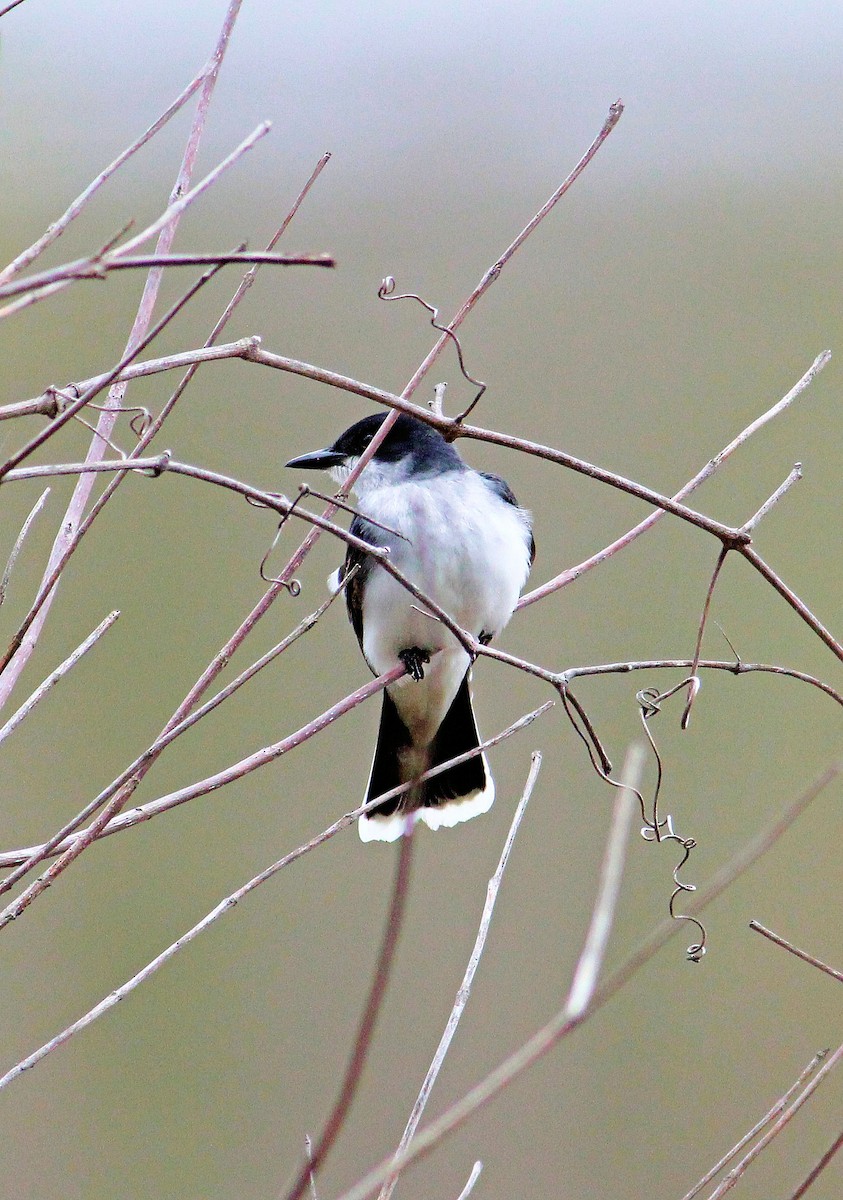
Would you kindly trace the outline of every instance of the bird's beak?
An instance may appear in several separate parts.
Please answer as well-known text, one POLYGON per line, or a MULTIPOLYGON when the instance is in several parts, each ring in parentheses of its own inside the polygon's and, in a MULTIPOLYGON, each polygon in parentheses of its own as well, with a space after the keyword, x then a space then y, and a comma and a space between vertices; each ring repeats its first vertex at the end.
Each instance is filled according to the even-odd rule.
POLYGON ((346 455, 331 448, 324 448, 289 460, 284 466, 290 468, 295 467, 326 470, 343 464, 346 459, 346 455))

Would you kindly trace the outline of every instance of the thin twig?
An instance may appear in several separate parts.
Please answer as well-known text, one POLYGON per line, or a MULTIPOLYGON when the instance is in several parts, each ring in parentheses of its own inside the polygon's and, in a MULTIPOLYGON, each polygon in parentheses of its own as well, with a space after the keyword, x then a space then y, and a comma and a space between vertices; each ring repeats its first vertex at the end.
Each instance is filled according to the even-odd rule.
MULTIPOLYGON (((166 247, 159 244, 156 251, 158 255, 166 254, 172 239, 166 234, 180 218, 186 208, 215 183, 223 173, 233 165, 262 138, 271 131, 271 123, 264 120, 246 138, 193 188, 177 195, 161 215, 146 228, 110 253, 116 259, 123 258, 157 234, 163 234, 166 238, 166 247)), ((67 288, 81 276, 77 275, 47 283, 0 308, 0 319, 10 316, 35 303, 67 288)), ((152 267, 154 272, 161 273, 162 267, 152 267)), ((13 289, 19 285, 12 285, 13 289)))
MULTIPOLYGON (((783 398, 748 425, 716 455, 687 483, 673 496, 673 500, 682 501, 714 474, 727 459, 759 430, 786 410, 814 380, 816 376, 830 361, 831 351, 827 350, 817 356, 811 366, 783 398)), ((629 531, 604 548, 577 565, 567 569, 544 584, 521 597, 516 608, 523 608, 570 584, 630 544, 663 518, 664 513, 661 509, 652 513, 629 531)))
MULTIPOLYGON (((404 412, 436 428, 449 439, 464 437, 514 450, 555 463, 634 496, 670 513, 737 547, 741 547, 750 540, 750 535, 706 516, 665 495, 616 473, 549 446, 493 430, 469 425, 436 414, 429 409, 410 403, 403 392, 400 396, 332 371, 257 348, 243 359, 307 378, 365 397, 399 412, 404 412)), ((385 421, 378 432, 378 436, 388 427, 385 421)), ((374 438, 365 454, 376 444, 374 438)), ((350 475, 345 488, 353 482, 350 475)), ((364 461, 362 455, 357 467, 364 461)))
POLYGON ((759 555, 750 545, 740 545, 735 548, 762 576, 827 646, 839 660, 843 662, 843 646, 819 620, 801 599, 796 594, 759 555))
MULTIPOLYGON (((537 709, 523 716, 496 735, 482 742, 479 746, 422 774, 415 782, 425 781, 494 747, 529 725, 553 706, 553 701, 547 701, 537 709)), ((99 836, 106 836, 123 831, 162 813, 184 802, 183 792, 174 792, 123 813, 104 828, 99 836)), ((369 697, 368 691, 361 699, 359 689, 337 705, 287 739, 291 743, 285 748, 290 749, 312 736, 349 708, 369 697)), ((72 837, 60 841, 23 849, 0 853, 0 866, 17 866, 38 855, 42 858, 54 853, 62 853, 74 844, 72 837)), ((346 814, 321 834, 292 853, 291 861, 333 836, 369 810, 370 804, 366 804, 346 814)), ((377 804, 402 794, 414 784, 403 784, 377 798, 377 804)), ((109 794, 125 782, 125 773, 105 791, 109 794)), ((136 768, 132 773, 132 781, 141 771, 136 768)), ((98 808, 103 801, 101 795, 95 803, 98 808)))
MULTIPOLYGON (((419 1133, 397 1163, 391 1156, 384 1159, 342 1196, 339 1200, 365 1200, 391 1173, 427 1153, 446 1136, 465 1122, 472 1114, 498 1094, 615 995, 678 931, 679 926, 670 918, 658 925, 644 943, 596 989, 588 1010, 575 1020, 569 1019, 566 1007, 556 1014, 549 1022, 465 1095, 419 1133)), ((830 767, 773 823, 754 838, 715 875, 709 885, 698 892, 688 908, 696 914, 717 897, 774 844, 823 789, 841 774, 843 763, 836 763, 830 767)))
POLYGON ((753 1128, 740 1139, 685 1195, 681 1200, 693 1200, 724 1168, 738 1154, 783 1111, 828 1054, 826 1049, 816 1054, 787 1091, 757 1123, 753 1128))
POLYGON ((843 983, 843 972, 839 971, 822 961, 797 947, 779 935, 762 925, 756 920, 749 921, 749 927, 804 961, 816 967, 838 981, 843 983))
POLYGON ((766 1134, 764 1134, 732 1170, 710 1196, 707 1200, 719 1200, 732 1189, 751 1164, 792 1119, 801 1107, 812 1095, 829 1074, 843 1058, 843 1043, 829 1057, 800 1094, 778 1118, 766 1134))
POLYGON ((119 246, 105 254, 99 253, 65 263, 9 284, 0 285, 0 299, 27 293, 56 282, 78 280, 102 280, 111 271, 131 269, 149 269, 155 267, 174 267, 221 264, 268 264, 284 266, 301 265, 334 268, 337 262, 330 254, 323 252, 302 253, 289 255, 247 250, 230 252, 132 255, 121 255, 119 246))
MULTIPOLYGON (((472 985, 485 945, 503 875, 515 839, 541 767, 542 757, 539 752, 533 752, 531 765, 522 795, 514 814, 497 867, 487 886, 487 893, 478 931, 463 978, 445 1028, 395 1153, 397 1157, 402 1154, 413 1138, 469 998, 472 985)), ((379 1194, 379 1200, 389 1200, 400 1178, 397 1171, 386 1180, 379 1194)))
POLYGON ((8 559, 0 581, 0 606, 5 600, 11 575, 17 559, 30 528, 33 522, 43 507, 50 493, 51 488, 47 487, 33 506, 25 520, 18 535, 8 559))
MULTIPOLYGON (((0 282, 4 282, 28 266, 50 245, 57 239, 85 207, 99 188, 131 157, 159 132, 209 78, 217 73, 241 0, 237 0, 236 4, 230 5, 218 44, 209 60, 181 93, 156 120, 133 142, 127 147, 107 166, 95 178, 71 204, 62 216, 57 219, 37 241, 0 272, 0 282)), ((0 16, 13 5, 0 12, 0 16)))
MULTIPOLYGON (((793 678, 816 687, 843 707, 843 695, 820 679, 803 672, 773 664, 746 663, 741 660, 712 660, 702 659, 697 662, 697 669, 723 671, 736 675, 756 673, 768 673, 793 678)), ((623 674, 635 671, 655 669, 686 669, 691 667, 693 659, 664 659, 612 663, 570 668, 560 673, 561 682, 579 677, 594 676, 606 674, 623 674)))
POLYGON ((482 1171, 483 1167, 482 1161, 477 1160, 474 1164, 468 1180, 458 1199, 459 1200, 467 1200, 473 1190, 476 1183, 482 1171))
POLYGON ((309 1183, 311 1200, 318 1200, 318 1194, 316 1186, 315 1176, 312 1168, 313 1152, 313 1143, 310 1135, 305 1135, 305 1140, 306 1156, 309 1168, 309 1183))
POLYGON ((331 594, 317 609, 302 620, 294 630, 201 706, 195 709, 178 724, 162 734, 111 783, 48 840, 0 882, 0 894, 7 892, 19 879, 52 854, 68 847, 71 843, 67 839, 124 785, 130 780, 134 780, 150 760, 154 760, 166 747, 218 706, 281 654, 300 637, 312 628, 341 592, 331 594))
MULTIPOLYGON (((74 535, 66 540, 60 552, 53 554, 37 596, 16 635, 18 646, 38 616, 41 608, 51 600, 54 588, 64 568, 80 542, 127 474, 123 472, 116 475, 78 526, 74 535)), ((218 675, 259 617, 265 613, 280 590, 273 587, 253 610, 206 670, 170 719, 165 732, 179 723, 218 675)), ((185 374, 174 392, 142 437, 130 457, 139 457, 155 436, 196 373, 202 351, 195 351, 185 374)), ((247 271, 205 343, 204 352, 210 357, 215 356, 214 344, 255 279, 260 268, 257 263, 247 271)), ((322 156, 265 249, 272 250, 285 231, 330 158, 327 153, 322 156)), ((230 6, 215 58, 221 58, 223 41, 239 6, 239 2, 230 6)), ((246 338, 228 348, 249 347, 259 343, 260 338, 246 338)), ((89 387, 108 384, 108 376, 101 376, 89 383, 89 387)), ((138 778, 138 784, 154 759, 153 755, 138 778)), ((122 393, 114 402, 122 407, 122 393)), ((117 379, 125 378, 125 371, 117 379)))
POLYGON ((337 1099, 309 1162, 300 1173, 288 1196, 288 1200, 301 1200, 313 1174, 324 1161, 344 1125, 359 1084, 390 974, 406 908, 412 854, 414 822, 410 817, 400 842, 393 894, 385 925, 381 948, 367 1001, 363 1011, 353 1049, 337 1099))
POLYGON ((119 1003, 127 995, 153 974, 181 949, 233 908, 247 895, 334 832, 349 825, 356 814, 347 814, 329 830, 277 861, 225 898, 201 920, 131 978, 108 995, 85 1014, 16 1065, 0 1079, 0 1089, 31 1068, 119 1003))
MULTIPOLYGON (((5 704, 35 645, 55 594, 55 582, 52 573, 56 563, 61 558, 67 546, 72 543, 94 476, 86 471, 75 489, 55 540, 35 605, 17 631, 0 662, 0 673, 7 673, 0 683, 0 709, 5 704), (49 581, 49 588, 45 587, 45 581, 49 581)), ((52 424, 33 438, 0 467, 0 479, 56 432, 59 426, 69 420, 103 388, 99 387, 85 393, 54 420, 52 424)), ((114 375, 163 330, 220 268, 214 267, 208 270, 192 286, 164 315, 133 351, 127 352, 114 370, 114 375)), ((97 436, 93 442, 102 441, 97 436)))
POLYGON ((699 622, 693 657, 690 669, 690 684, 687 701, 679 724, 684 731, 689 725, 692 706, 699 689, 698 671, 702 644, 707 620, 715 588, 722 569, 729 552, 729 548, 722 544, 717 559, 709 584, 699 622))
POLYGON ((797 463, 784 481, 758 510, 742 527, 745 532, 753 532, 760 522, 789 490, 797 482, 803 478, 802 463, 797 463))
MULTIPOLYGON (((190 351, 132 363, 120 372, 114 382, 124 382, 171 370, 176 370, 216 360, 243 356, 254 347, 260 345, 261 339, 257 334, 227 344, 213 345, 210 340, 205 346, 190 351)), ((111 373, 103 373, 86 379, 67 384, 62 388, 51 387, 37 397, 0 407, 0 419, 36 414, 54 417, 59 410, 56 404, 56 393, 75 392, 77 397, 94 386, 107 384, 111 373)))
MULTIPOLYGON (((75 487, 54 541, 36 601, 14 638, 0 666, 5 675, 0 685, 0 709, 5 703, 36 644, 56 594, 56 587, 62 568, 78 543, 79 531, 94 482, 93 476, 82 476, 75 487)), ((184 153, 171 194, 171 200, 186 199, 216 81, 243 0, 229 0, 218 37, 206 68, 201 73, 199 98, 184 153)), ((199 283, 148 333, 158 295, 162 274, 160 267, 153 269, 147 277, 126 347, 116 373, 135 359, 191 297, 220 268, 214 267, 204 274, 199 283)), ((156 244, 156 252, 167 253, 172 247, 182 209, 175 210, 171 204, 156 244)), ((109 438, 119 415, 116 411, 99 414, 98 430, 109 438)), ((110 390, 109 404, 117 411, 123 407, 126 386, 118 384, 110 390)), ((92 461, 104 456, 105 442, 94 436, 86 457, 92 461)), ((74 414, 74 405, 61 416, 57 416, 50 428, 54 433, 59 423, 74 414)), ((81 396, 76 412, 97 394, 98 390, 81 396)), ((69 209, 64 219, 70 220, 74 214, 69 209)), ((127 244, 122 251, 127 254, 131 247, 127 244)))
POLYGON ((95 629, 62 663, 49 674, 29 697, 0 729, 0 744, 16 728, 63 676, 67 674, 72 668, 116 621, 120 614, 118 610, 113 610, 95 629))
POLYGON ((830 1147, 823 1155, 802 1183, 792 1194, 789 1200, 800 1200, 834 1156, 843 1146, 843 1132, 841 1132, 830 1147))
MULTIPOLYGON (((275 760, 325 728, 339 717, 392 683, 405 674, 406 668, 401 663, 348 696, 295 733, 250 755, 216 774, 161 798, 167 808, 174 807, 215 790, 275 760)), ((74 837, 46 871, 0 912, 0 931, 22 914, 33 900, 45 891, 63 871, 101 835, 122 809, 134 789, 121 788, 109 801, 90 825, 74 837)), ((138 819, 149 819, 156 811, 145 804, 132 815, 138 819)))
POLYGON ((619 894, 632 819, 637 807, 644 762, 644 749, 639 743, 633 743, 628 749, 616 795, 609 834, 600 871, 597 894, 584 945, 577 963, 566 1004, 568 1019, 577 1019, 586 1012, 593 998, 606 950, 619 894))

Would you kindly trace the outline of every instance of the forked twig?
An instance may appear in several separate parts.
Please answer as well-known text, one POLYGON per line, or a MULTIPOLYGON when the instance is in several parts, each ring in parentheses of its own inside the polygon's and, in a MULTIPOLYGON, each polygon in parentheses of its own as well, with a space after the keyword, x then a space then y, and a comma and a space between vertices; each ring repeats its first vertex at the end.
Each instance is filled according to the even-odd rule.
MULTIPOLYGON (((672 496, 674 500, 681 501, 691 494, 716 472, 727 459, 759 430, 786 410, 806 389, 831 359, 831 351, 827 350, 818 355, 810 367, 784 397, 748 425, 717 454, 690 480, 672 496)), ((630 544, 664 517, 664 511, 659 508, 622 536, 582 562, 562 572, 539 587, 521 597, 517 607, 523 608, 570 584, 630 544)))

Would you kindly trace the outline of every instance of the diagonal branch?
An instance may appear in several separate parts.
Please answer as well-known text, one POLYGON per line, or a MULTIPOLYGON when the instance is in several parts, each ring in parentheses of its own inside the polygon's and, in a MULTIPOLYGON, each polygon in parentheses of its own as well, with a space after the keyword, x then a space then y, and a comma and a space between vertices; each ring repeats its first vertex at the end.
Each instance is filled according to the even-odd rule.
MULTIPOLYGON (((7 1072, 0 1080, 0 1089, 38 1063, 117 1004, 168 961, 181 949, 239 903, 244 897, 285 868, 353 823, 356 818, 383 801, 380 796, 340 818, 325 830, 278 860, 227 897, 201 920, 120 987, 111 991, 102 1001, 7 1072)), ((477 754, 507 737, 530 722, 536 714, 531 714, 471 752, 477 754)), ((454 764, 444 764, 443 769, 454 764)), ((131 814, 124 814, 124 820, 131 814)))

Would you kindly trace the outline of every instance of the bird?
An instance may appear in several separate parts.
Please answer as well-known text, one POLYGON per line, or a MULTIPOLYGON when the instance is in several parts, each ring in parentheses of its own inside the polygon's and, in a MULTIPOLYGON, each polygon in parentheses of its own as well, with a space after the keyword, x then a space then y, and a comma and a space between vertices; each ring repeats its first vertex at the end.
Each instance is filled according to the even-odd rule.
MULTIPOLYGON (((437 428, 402 411, 353 485, 357 500, 350 529, 357 539, 388 549, 390 562, 461 627, 484 645, 498 635, 510 619, 536 555, 531 516, 500 476, 472 469, 437 428)), ((459 640, 370 555, 349 544, 343 565, 328 579, 333 591, 345 586, 347 613, 369 668, 377 676, 403 663, 406 673, 384 690, 379 731, 366 793, 366 803, 480 745, 469 685, 471 658, 459 640)), ((361 815, 357 826, 362 841, 395 842, 418 819, 432 829, 454 826, 489 810, 494 800, 494 784, 484 753, 449 768, 361 815)), ((327 470, 341 487, 388 415, 376 412, 351 425, 330 446, 289 460, 286 467, 327 470)))

